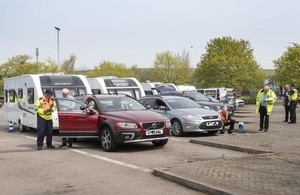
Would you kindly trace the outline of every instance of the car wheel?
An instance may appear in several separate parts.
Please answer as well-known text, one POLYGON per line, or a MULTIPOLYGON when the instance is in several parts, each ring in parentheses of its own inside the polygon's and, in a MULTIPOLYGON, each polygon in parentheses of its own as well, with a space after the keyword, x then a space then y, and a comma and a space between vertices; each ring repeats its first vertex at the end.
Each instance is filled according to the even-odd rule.
POLYGON ((115 151, 117 149, 117 145, 114 140, 113 136, 109 127, 106 127, 102 129, 101 134, 101 144, 104 151, 109 152, 115 151))
POLYGON ((166 140, 158 140, 152 141, 153 145, 159 147, 159 146, 163 146, 167 144, 168 140, 169 139, 164 139, 166 140))
POLYGON ((19 131, 22 132, 26 132, 27 131, 27 127, 21 124, 19 120, 18 127, 19 125, 19 131))
POLYGON ((175 118, 172 122, 172 134, 175 136, 182 136, 183 134, 183 129, 180 121, 176 119, 175 118))

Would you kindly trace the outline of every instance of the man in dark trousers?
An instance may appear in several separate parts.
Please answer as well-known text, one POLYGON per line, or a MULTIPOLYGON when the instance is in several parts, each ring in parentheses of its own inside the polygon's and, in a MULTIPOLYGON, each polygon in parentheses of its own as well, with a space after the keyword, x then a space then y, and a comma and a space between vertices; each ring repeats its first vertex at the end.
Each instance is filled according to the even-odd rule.
MULTIPOLYGON (((67 146, 67 142, 68 143, 68 147, 72 147, 73 142, 73 138, 62 138, 62 142, 61 145, 58 146, 61 147, 67 146)), ((62 91, 62 97, 65 98, 73 100, 76 99, 72 96, 70 96, 69 91, 67 88, 64 88, 62 91)))
POLYGON ((37 113, 37 149, 42 151, 45 134, 46 136, 47 134, 46 144, 47 142, 47 148, 54 148, 56 147, 52 145, 53 123, 52 118, 52 114, 56 109, 56 105, 54 100, 52 97, 52 93, 50 89, 46 89, 48 90, 45 90, 44 95, 36 100, 34 108, 37 113))
POLYGON ((296 111, 298 96, 298 92, 296 88, 295 89, 293 84, 291 84, 291 89, 289 91, 289 98, 290 114, 290 122, 287 123, 292 124, 296 123, 296 111))
POLYGON ((260 128, 259 131, 261 131, 268 132, 269 126, 269 117, 272 111, 275 101, 277 97, 275 93, 270 89, 268 85, 265 85, 263 89, 259 90, 259 91, 256 98, 256 113, 259 113, 260 115, 260 125, 259 123, 260 128))
POLYGON ((285 86, 285 90, 283 96, 284 97, 283 101, 283 105, 285 109, 285 120, 284 118, 283 122, 288 122, 290 109, 289 98, 290 85, 286 84, 285 86))

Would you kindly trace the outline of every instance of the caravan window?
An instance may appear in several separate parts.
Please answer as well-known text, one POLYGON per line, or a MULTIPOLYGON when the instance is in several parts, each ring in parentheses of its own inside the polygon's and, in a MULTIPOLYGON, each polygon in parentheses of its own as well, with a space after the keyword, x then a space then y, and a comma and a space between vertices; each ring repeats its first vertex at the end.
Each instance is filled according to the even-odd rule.
POLYGON ((9 102, 14 103, 15 102, 15 98, 16 94, 15 95, 15 90, 11 89, 9 91, 9 102))
POLYGON ((106 87, 122 87, 137 86, 137 85, 133 80, 127 79, 106 79, 104 80, 106 87))
POLYGON ((18 90, 18 98, 21 99, 23 98, 23 90, 24 89, 20 88, 18 90))
POLYGON ((100 89, 92 89, 92 92, 94 95, 101 94, 101 93, 100 89))
POLYGON ((32 88, 28 88, 27 90, 28 104, 34 104, 34 89, 32 88))

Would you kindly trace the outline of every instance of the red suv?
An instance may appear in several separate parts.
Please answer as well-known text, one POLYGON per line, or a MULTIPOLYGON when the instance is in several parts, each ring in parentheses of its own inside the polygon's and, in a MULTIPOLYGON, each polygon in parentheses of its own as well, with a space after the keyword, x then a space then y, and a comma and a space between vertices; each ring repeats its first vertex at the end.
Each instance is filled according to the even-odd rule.
POLYGON ((104 151, 115 151, 119 144, 125 143, 146 142, 151 141, 154 146, 164 146, 168 141, 171 125, 169 120, 163 116, 147 109, 136 100, 131 97, 124 95, 96 95, 92 96, 80 97, 80 101, 63 98, 56 98, 59 121, 59 135, 63 137, 74 137, 78 138, 83 137, 99 138, 104 151), (82 103, 83 100, 86 104, 82 103))

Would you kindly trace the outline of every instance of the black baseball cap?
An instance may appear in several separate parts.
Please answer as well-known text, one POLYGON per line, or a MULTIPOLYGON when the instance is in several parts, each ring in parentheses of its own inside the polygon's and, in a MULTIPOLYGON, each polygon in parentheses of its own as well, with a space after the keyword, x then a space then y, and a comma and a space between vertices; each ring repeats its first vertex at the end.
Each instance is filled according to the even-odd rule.
POLYGON ((50 89, 46 89, 44 93, 50 95, 54 94, 53 93, 50 89))

